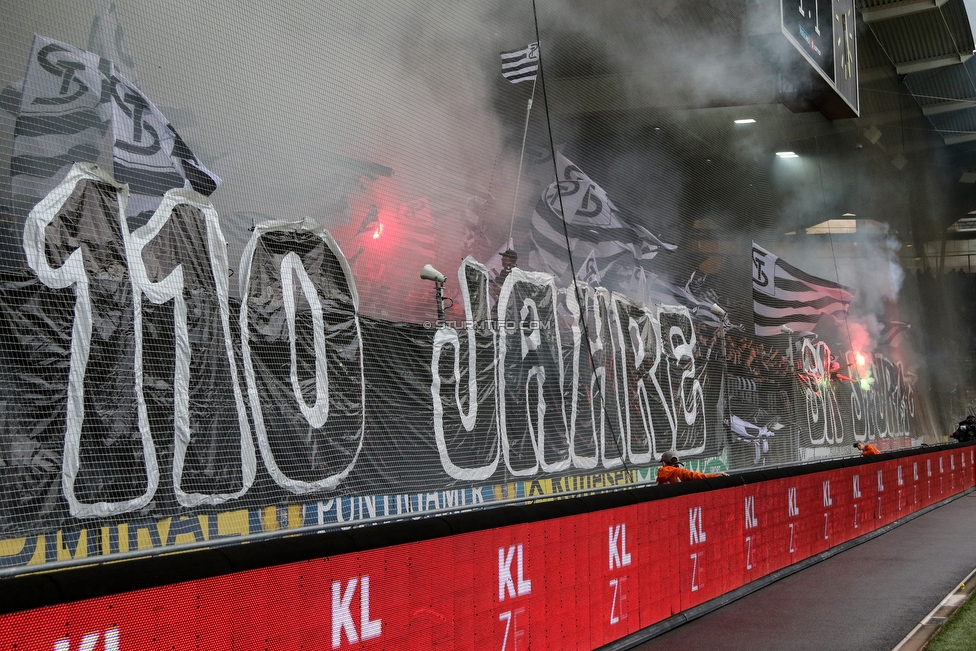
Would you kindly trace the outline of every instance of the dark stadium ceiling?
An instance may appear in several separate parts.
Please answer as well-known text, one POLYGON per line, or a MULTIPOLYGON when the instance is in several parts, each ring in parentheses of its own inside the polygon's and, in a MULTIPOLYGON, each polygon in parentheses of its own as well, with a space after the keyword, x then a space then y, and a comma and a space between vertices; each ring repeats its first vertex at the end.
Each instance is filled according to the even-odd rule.
MULTIPOLYGON (((976 68, 973 33, 963 0, 859 0, 858 43, 861 107, 859 118, 829 120, 816 112, 803 112, 802 97, 790 96, 801 83, 787 77, 767 53, 750 41, 750 13, 769 6, 768 0, 652 0, 638 10, 620 3, 619 13, 604 7, 592 19, 599 26, 582 31, 558 26, 542 37, 551 36, 545 78, 550 111, 556 124, 555 139, 560 140, 558 124, 578 135, 581 124, 590 131, 607 116, 646 128, 653 124, 682 131, 683 164, 692 168, 705 163, 726 169, 707 173, 693 182, 709 183, 725 174, 729 178, 718 184, 731 187, 737 178, 760 182, 769 177, 772 197, 733 208, 776 214, 757 223, 775 222, 777 230, 791 230, 850 213, 890 223, 903 240, 939 238, 947 226, 976 209, 976 68), (796 177, 795 186, 809 186, 816 194, 817 210, 794 210, 797 197, 777 198, 775 151, 797 151, 797 169, 807 164, 807 171, 796 177), (629 49, 604 45, 613 38, 633 44, 629 49), (737 118, 754 118, 754 125, 733 124, 737 118)), ((596 10, 580 5, 581 18, 596 10)))

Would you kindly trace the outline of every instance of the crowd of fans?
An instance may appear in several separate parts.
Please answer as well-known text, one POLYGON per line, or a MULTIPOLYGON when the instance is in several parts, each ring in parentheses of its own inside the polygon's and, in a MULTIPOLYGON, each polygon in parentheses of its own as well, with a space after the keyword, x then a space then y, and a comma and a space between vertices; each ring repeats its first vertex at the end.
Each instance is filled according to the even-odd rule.
POLYGON ((733 332, 728 332, 726 339, 726 353, 729 372, 737 376, 770 379, 778 379, 790 376, 792 371, 787 350, 783 347, 777 347, 762 341, 733 332))

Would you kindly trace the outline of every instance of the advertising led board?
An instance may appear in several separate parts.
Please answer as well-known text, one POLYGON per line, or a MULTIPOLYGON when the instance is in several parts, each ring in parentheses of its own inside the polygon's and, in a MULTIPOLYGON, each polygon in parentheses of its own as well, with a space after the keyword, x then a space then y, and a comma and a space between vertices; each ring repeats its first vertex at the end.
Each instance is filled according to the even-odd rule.
POLYGON ((237 572, 7 614, 0 618, 0 648, 27 651, 120 651, 124 649, 496 649, 508 651, 544 648, 591 650, 607 644, 967 490, 974 486, 974 447, 966 446, 682 495, 546 520, 517 524, 237 572))

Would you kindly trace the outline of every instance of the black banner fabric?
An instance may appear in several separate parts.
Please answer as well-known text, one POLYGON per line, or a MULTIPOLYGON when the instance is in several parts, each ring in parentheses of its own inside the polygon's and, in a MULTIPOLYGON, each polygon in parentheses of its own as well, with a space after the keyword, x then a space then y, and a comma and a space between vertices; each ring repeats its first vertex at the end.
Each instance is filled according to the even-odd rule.
MULTIPOLYGON (((1 349, 0 442, 0 535, 34 534, 76 522, 112 522, 134 513, 153 518, 335 498, 420 493, 653 466, 671 448, 684 458, 716 458, 740 448, 730 462, 739 468, 793 460, 806 420, 770 409, 791 405, 796 385, 788 372, 776 382, 760 383, 727 373, 726 331, 695 323, 687 306, 646 306, 618 293, 585 285, 559 288, 551 275, 513 268, 501 286, 492 284, 486 266, 467 257, 457 272, 465 320, 434 326, 392 322, 359 314, 356 284, 345 257, 329 233, 312 221, 258 223, 232 277, 218 215, 207 199, 191 190, 170 190, 148 223, 130 232, 125 216, 126 191, 93 166, 80 164, 30 213, 22 240, 29 270, 9 272, 0 283, 0 319, 9 338, 1 349)), ((909 430, 911 388, 895 366, 880 371, 883 396, 844 386, 850 399, 839 418, 860 422, 865 437, 883 420, 889 432, 909 430)), ((823 378, 823 360, 804 350, 805 371, 823 378)), ((809 446, 838 441, 836 434, 815 435, 809 446)), ((795 404, 798 413, 818 407, 812 398, 795 404)))

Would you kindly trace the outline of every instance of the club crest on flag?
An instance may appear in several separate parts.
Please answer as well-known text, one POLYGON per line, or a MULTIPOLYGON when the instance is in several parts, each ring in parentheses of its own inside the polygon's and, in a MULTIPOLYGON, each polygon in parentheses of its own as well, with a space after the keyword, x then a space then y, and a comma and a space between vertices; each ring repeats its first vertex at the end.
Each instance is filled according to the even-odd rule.
POLYGON ((777 258, 776 256, 761 248, 754 244, 752 249, 753 263, 753 285, 754 291, 758 291, 771 296, 775 296, 775 288, 773 280, 773 271, 777 258))
POLYGON ((111 112, 108 102, 109 81, 107 75, 111 68, 111 62, 96 55, 35 34, 29 57, 14 134, 10 171, 12 192, 32 205, 56 186, 74 162, 98 162, 99 153, 105 148, 105 135, 110 128, 111 112))
MULTIPOLYGON (((568 271, 567 234, 571 252, 587 261, 592 258, 602 278, 618 263, 626 266, 653 259, 659 250, 674 251, 678 246, 664 242, 644 228, 625 221, 604 190, 561 153, 556 153, 557 180, 546 188, 539 200, 532 218, 533 266, 548 270, 558 276, 568 271)), ((624 272, 629 277, 630 271, 628 266, 624 272)))
POLYGON ((67 169, 76 162, 95 162, 110 147, 105 135, 110 132, 114 178, 117 182, 129 184, 130 193, 126 208, 127 216, 156 209, 167 189, 190 188, 205 195, 211 194, 222 181, 202 164, 159 110, 137 86, 122 76, 111 60, 35 34, 15 130, 11 165, 12 191, 24 201, 34 203, 59 183, 67 169))
POLYGON ((514 84, 526 81, 535 81, 538 73, 539 53, 539 42, 534 42, 521 49, 501 53, 502 65, 502 74, 505 79, 514 84))

